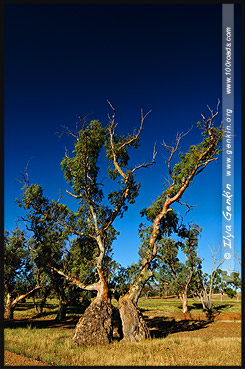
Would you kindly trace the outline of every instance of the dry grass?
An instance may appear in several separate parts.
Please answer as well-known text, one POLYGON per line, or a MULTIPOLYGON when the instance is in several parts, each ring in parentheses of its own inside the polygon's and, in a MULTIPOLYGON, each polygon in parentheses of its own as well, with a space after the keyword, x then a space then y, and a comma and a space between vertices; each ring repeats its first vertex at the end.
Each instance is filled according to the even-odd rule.
MULTIPOLYGON (((75 330, 67 325, 61 328, 31 328, 31 324, 28 328, 5 328, 5 349, 52 365, 67 366, 241 366, 241 351, 240 324, 231 326, 228 330, 225 325, 221 331, 219 322, 214 322, 209 328, 192 331, 184 328, 176 333, 171 333, 165 338, 147 340, 137 343, 131 343, 114 341, 109 346, 83 347, 78 347, 73 344, 71 339, 75 330)), ((181 312, 181 302, 177 299, 147 299, 141 298, 139 304, 147 316, 152 313, 154 318, 158 316, 162 319, 163 314, 171 313, 176 314, 181 312)), ((241 302, 225 298, 222 303, 217 296, 214 300, 214 305, 219 306, 221 312, 229 313, 241 311, 241 302)), ((34 318, 36 314, 31 299, 19 305, 15 313, 15 319, 34 318)), ((55 318, 57 310, 57 300, 49 300, 44 309, 43 320, 55 318)), ((189 299, 189 305, 192 313, 194 314, 202 311, 199 301, 195 299, 189 299)), ((68 311, 68 316, 73 316, 80 312, 73 308, 68 311)))
POLYGON ((73 334, 73 330, 30 329, 16 328, 18 329, 5 329, 5 349, 17 353, 46 362, 62 366, 114 366, 118 365, 125 366, 231 366, 241 366, 241 339, 234 337, 230 338, 226 337, 220 338, 201 338, 169 336, 165 338, 148 340, 139 343, 115 342, 108 346, 80 347, 74 346, 71 340, 73 334))

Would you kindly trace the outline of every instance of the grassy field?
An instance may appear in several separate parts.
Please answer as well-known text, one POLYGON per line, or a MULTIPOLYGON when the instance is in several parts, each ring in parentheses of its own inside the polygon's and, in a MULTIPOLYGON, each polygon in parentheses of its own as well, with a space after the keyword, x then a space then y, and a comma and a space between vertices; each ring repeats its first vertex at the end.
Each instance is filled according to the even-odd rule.
MULTIPOLYGON (((182 313, 182 305, 180 300, 176 298, 172 299, 151 299, 141 298, 138 304, 141 309, 154 311, 162 311, 168 313, 182 313)), ((224 313, 231 312, 236 313, 241 311, 241 301, 236 301, 235 299, 231 299, 227 297, 220 301, 220 296, 213 296, 213 306, 214 310, 219 311, 226 312, 224 313)), ((202 312, 202 306, 198 299, 188 298, 188 308, 191 313, 196 314, 202 312)))
MULTIPOLYGON (((144 311, 161 311, 167 313, 182 313, 182 306, 181 301, 177 298, 164 299, 158 298, 140 298, 138 304, 139 307, 144 311)), ((227 297, 223 298, 223 301, 220 301, 219 295, 214 295, 212 302, 215 311, 239 313, 241 312, 241 300, 237 301, 235 298, 231 299, 227 297)), ((17 307, 14 313, 14 318, 17 319, 38 317, 36 312, 34 308, 32 299, 27 299, 26 302, 20 303, 17 307)), ((42 316, 43 319, 55 319, 57 312, 58 300, 54 299, 48 301, 45 305, 44 310, 42 316)), ((198 314, 202 313, 202 308, 201 304, 198 299, 190 298, 188 300, 188 307, 190 312, 194 314, 198 314)), ((67 316, 80 316, 83 311, 77 307, 69 307, 68 309, 67 316)), ((118 307, 118 302, 113 299, 112 304, 116 307, 118 307)))
POLYGON ((84 366, 103 365, 112 366, 116 365, 131 366, 143 365, 148 366, 160 365, 175 366, 188 365, 192 366, 199 365, 211 366, 236 365, 240 365, 241 361, 241 343, 239 338, 216 338, 206 339, 204 334, 203 338, 180 337, 176 338, 169 336, 163 339, 153 339, 138 343, 114 342, 110 345, 106 347, 102 346, 90 347, 77 347, 72 344, 71 339, 73 332, 69 331, 60 331, 49 329, 30 329, 28 330, 19 328, 15 330, 7 330, 5 333, 5 346, 8 350, 28 356, 45 362, 63 366, 84 366))
MULTIPOLYGON (((44 310, 44 317, 34 318, 35 313, 31 299, 20 305, 15 313, 15 319, 33 318, 23 327, 16 325, 11 328, 6 326, 4 335, 5 343, 5 349, 20 354, 39 360, 50 365, 71 366, 201 366, 241 366, 241 325, 239 320, 209 322, 205 321, 185 321, 181 319, 166 318, 165 314, 178 315, 181 311, 181 302, 177 299, 145 299, 141 298, 139 304, 152 332, 157 328, 160 333, 158 338, 154 338, 137 343, 128 343, 115 338, 109 346, 77 347, 71 341, 78 316, 78 312, 75 307, 69 310, 67 321, 59 324, 54 324, 52 320, 56 314, 57 308, 56 301, 49 301, 44 310), (46 321, 46 325, 40 325, 41 321, 46 321), (164 330, 158 329, 164 325, 164 330)), ((222 302, 217 299, 214 303, 218 310, 228 315, 241 312, 241 303, 227 298, 222 302)), ((200 313, 201 309, 197 300, 189 300, 190 312, 200 313)))

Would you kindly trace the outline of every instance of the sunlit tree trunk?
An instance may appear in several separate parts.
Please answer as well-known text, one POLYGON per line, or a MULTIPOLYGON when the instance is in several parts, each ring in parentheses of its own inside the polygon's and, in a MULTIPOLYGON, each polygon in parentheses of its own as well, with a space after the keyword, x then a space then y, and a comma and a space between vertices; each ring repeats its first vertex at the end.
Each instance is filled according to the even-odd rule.
POLYGON ((211 116, 208 120, 202 115, 203 121, 202 125, 207 136, 201 144, 196 146, 196 151, 188 154, 188 166, 186 161, 182 159, 177 165, 179 166, 176 174, 171 163, 173 157, 179 148, 180 140, 188 133, 176 135, 176 146, 168 146, 163 141, 163 144, 170 153, 168 164, 169 174, 172 181, 167 190, 161 194, 162 202, 161 208, 156 207, 154 219, 152 227, 152 231, 143 259, 142 257, 141 267, 138 275, 128 294, 122 298, 119 302, 120 315, 122 320, 124 339, 130 341, 135 340, 139 340, 146 337, 140 333, 145 331, 141 323, 141 320, 136 312, 136 304, 142 290, 142 284, 144 285, 149 278, 149 269, 152 262, 155 258, 157 254, 158 244, 157 239, 161 234, 161 222, 168 212, 172 211, 171 206, 176 202, 186 206, 190 209, 190 206, 180 201, 183 195, 193 180, 195 176, 202 172, 210 162, 218 159, 218 155, 221 151, 218 144, 222 141, 222 127, 215 129, 212 125, 213 119, 218 115, 219 100, 215 114, 210 108, 211 116), (130 320, 132 323, 131 329, 128 328, 130 320), (132 320, 130 316, 136 317, 132 320), (181 179, 179 174, 182 174, 181 179))
POLYGON ((182 302, 182 310, 184 314, 188 312, 187 299, 187 294, 185 291, 184 293, 180 293, 179 296, 182 302))
POLYGON ((6 305, 5 303, 4 319, 13 319, 13 315, 15 307, 13 304, 12 297, 10 293, 8 293, 7 296, 6 305))
POLYGON ((137 308, 137 303, 145 283, 146 283, 151 276, 151 274, 148 270, 148 273, 144 272, 139 278, 136 284, 132 285, 127 294, 119 298, 119 311, 122 323, 123 335, 123 340, 131 342, 136 342, 146 338, 150 338, 150 332, 144 319, 138 307, 137 308))
POLYGON ((30 295, 34 293, 39 289, 40 289, 40 286, 38 286, 33 289, 29 291, 25 294, 19 296, 14 299, 12 298, 11 293, 7 293, 7 300, 5 305, 4 318, 7 319, 13 319, 13 314, 16 307, 18 303, 22 300, 23 300, 30 295))
POLYGON ((93 285, 93 289, 97 291, 97 295, 95 299, 89 306, 85 311, 83 315, 80 319, 76 326, 75 331, 73 338, 73 342, 78 345, 83 345, 108 344, 111 342, 113 333, 112 320, 112 309, 111 302, 108 295, 108 287, 106 282, 104 278, 102 270, 100 270, 100 282, 93 285))

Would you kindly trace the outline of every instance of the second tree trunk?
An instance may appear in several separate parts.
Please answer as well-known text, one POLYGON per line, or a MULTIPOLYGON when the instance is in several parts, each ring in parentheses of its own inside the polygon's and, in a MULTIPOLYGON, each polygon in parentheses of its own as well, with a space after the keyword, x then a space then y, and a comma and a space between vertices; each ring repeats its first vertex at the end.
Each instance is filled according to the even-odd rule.
POLYGON ((123 340, 132 342, 139 341, 144 340, 142 339, 150 338, 150 333, 141 313, 135 304, 130 300, 123 297, 119 299, 119 310, 122 323, 123 333, 123 340))

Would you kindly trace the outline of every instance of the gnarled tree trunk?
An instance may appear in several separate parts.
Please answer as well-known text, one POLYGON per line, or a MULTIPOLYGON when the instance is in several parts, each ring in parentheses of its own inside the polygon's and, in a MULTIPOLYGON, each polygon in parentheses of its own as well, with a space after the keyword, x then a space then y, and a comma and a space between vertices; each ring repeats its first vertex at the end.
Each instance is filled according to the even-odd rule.
POLYGON ((112 309, 111 302, 108 296, 108 287, 106 282, 103 276, 102 270, 100 270, 100 282, 95 284, 98 293, 95 299, 89 306, 85 311, 83 315, 80 319, 76 326, 74 335, 72 339, 75 344, 79 345, 86 345, 109 344, 111 341, 113 336, 112 315, 112 309))
POLYGON ((138 300, 145 284, 151 276, 151 272, 144 271, 144 274, 140 276, 135 284, 131 286, 130 290, 128 292, 125 296, 119 298, 119 311, 122 323, 123 335, 123 340, 131 342, 139 341, 150 337, 150 333, 146 323, 137 305, 138 300))
POLYGON ((123 340, 133 342, 142 340, 146 338, 150 338, 150 333, 141 313, 134 302, 132 300, 122 296, 119 300, 119 308, 120 316, 122 321, 123 335, 123 340))
POLYGON ((73 342, 80 346, 80 345, 84 345, 107 344, 111 342, 112 338, 112 307, 110 302, 103 297, 99 296, 93 301, 85 311, 83 315, 77 324, 75 329, 75 333, 73 337, 73 342))

